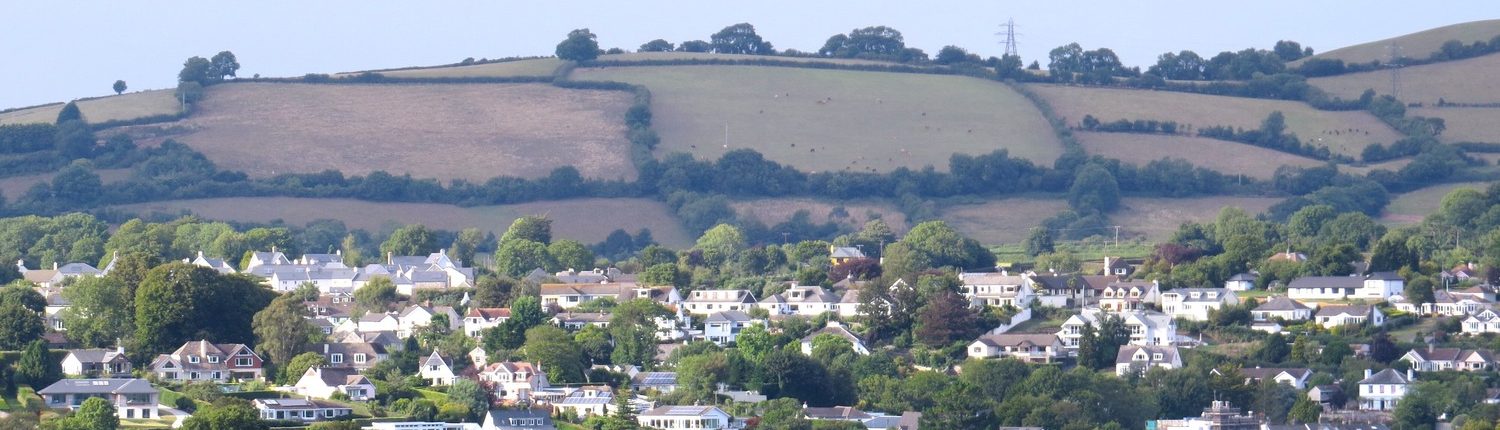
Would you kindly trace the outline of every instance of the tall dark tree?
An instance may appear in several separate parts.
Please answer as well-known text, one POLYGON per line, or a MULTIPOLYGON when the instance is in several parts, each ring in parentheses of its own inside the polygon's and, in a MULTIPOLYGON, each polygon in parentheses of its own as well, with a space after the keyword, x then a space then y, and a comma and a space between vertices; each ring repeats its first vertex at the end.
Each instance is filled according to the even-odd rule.
POLYGON ((585 28, 572 30, 564 40, 557 45, 555 53, 558 58, 571 61, 588 61, 596 59, 600 53, 596 35, 585 28))
POLYGON ((68 121, 83 121, 84 119, 83 115, 76 101, 70 101, 59 112, 55 122, 57 124, 61 124, 68 121))
POLYGON ((285 365, 297 354, 309 351, 314 344, 322 340, 324 334, 304 317, 307 310, 301 298, 294 295, 285 295, 276 299, 267 307, 254 315, 252 325, 257 340, 256 347, 268 360, 278 365, 285 365))
POLYGON ((948 291, 931 298, 927 304, 919 310, 918 322, 915 335, 922 343, 935 347, 942 347, 963 339, 970 339, 978 335, 977 331, 981 330, 978 317, 969 306, 969 301, 954 292, 948 291))
POLYGON ((417 255, 425 255, 436 251, 440 248, 435 234, 424 226, 420 224, 412 224, 400 228, 393 232, 389 239, 380 246, 381 252, 390 255, 404 256, 417 255))
POLYGON ((1118 182, 1112 173, 1106 168, 1097 164, 1090 164, 1080 169, 1068 192, 1069 204, 1077 211, 1084 213, 1090 213, 1094 212, 1107 213, 1117 208, 1120 202, 1120 190, 1118 182))
POLYGON ((763 40, 756 32, 754 26, 748 23, 738 23, 724 28, 710 37, 710 42, 715 53, 732 54, 768 55, 775 54, 771 43, 763 40))
POLYGON ((194 82, 200 85, 205 85, 212 82, 213 64, 207 59, 197 56, 193 56, 186 60, 178 76, 180 82, 194 82))
POLYGON ((1049 229, 1045 227, 1033 227, 1025 242, 1025 248, 1027 255, 1034 257, 1043 254, 1051 253, 1055 251, 1055 247, 1053 239, 1049 229))
POLYGON ((669 52, 674 50, 674 44, 663 39, 656 39, 643 44, 639 48, 638 52, 669 52))
POLYGON ((128 89, 127 83, 123 80, 118 80, 113 83, 112 89, 118 94, 121 94, 128 89))
POLYGON ((45 387, 63 378, 63 374, 60 361, 53 358, 49 352, 46 342, 42 340, 34 340, 25 346, 16 364, 15 379, 35 387, 45 387))
POLYGON ((235 55, 229 51, 223 51, 213 56, 210 61, 211 68, 209 74, 213 80, 221 80, 226 77, 237 77, 236 73, 240 66, 235 55))
POLYGON ((0 349, 7 350, 16 350, 40 338, 44 330, 44 326, 40 315, 18 303, 9 302, 0 304, 0 349))

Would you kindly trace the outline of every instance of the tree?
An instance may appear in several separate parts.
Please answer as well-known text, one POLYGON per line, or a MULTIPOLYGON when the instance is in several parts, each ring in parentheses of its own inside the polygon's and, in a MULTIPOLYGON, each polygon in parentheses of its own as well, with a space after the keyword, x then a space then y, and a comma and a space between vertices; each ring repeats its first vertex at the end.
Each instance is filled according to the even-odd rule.
POLYGON ((724 28, 710 37, 710 42, 713 48, 713 52, 727 54, 771 55, 775 52, 771 43, 765 41, 757 34, 753 25, 746 23, 738 23, 724 28))
POLYGON ((136 291, 135 304, 135 347, 142 358, 173 350, 190 339, 213 339, 218 342, 253 343, 253 316, 273 300, 276 294, 245 275, 221 275, 212 269, 178 262, 159 266, 151 270, 136 291))
POLYGON ((719 265, 728 260, 746 247, 746 237, 739 228, 728 224, 719 224, 704 232, 697 240, 694 249, 703 251, 703 259, 711 265, 719 265))
POLYGON ((524 216, 514 220, 499 240, 502 245, 513 240, 527 240, 544 244, 549 244, 552 240, 552 220, 539 216, 524 216))
POLYGON ((116 414, 114 405, 104 398, 94 397, 86 400, 81 404, 74 416, 67 419, 70 423, 62 427, 73 429, 88 430, 116 430, 120 424, 119 418, 116 414))
POLYGON ((541 308, 538 297, 522 296, 515 299, 510 305, 511 317, 497 326, 485 331, 483 338, 486 351, 493 353, 500 350, 511 350, 521 347, 525 342, 525 333, 533 327, 543 323, 548 318, 541 308))
POLYGON ((1322 407, 1317 403, 1305 396, 1301 396, 1295 401, 1287 417, 1293 422, 1306 424, 1317 423, 1322 411, 1322 407))
POLYGON ((193 82, 205 86, 212 83, 212 78, 213 66, 210 60, 197 56, 193 56, 186 60, 179 74, 179 81, 184 83, 193 82))
POLYGON ((258 411, 246 401, 237 399, 224 399, 207 408, 200 409, 191 417, 184 421, 182 428, 186 430, 266 430, 270 427, 259 418, 258 411))
POLYGON ((933 407, 925 411, 921 418, 921 427, 929 428, 973 429, 984 428, 992 428, 994 419, 991 401, 980 393, 979 388, 967 383, 960 382, 950 385, 941 391, 933 394, 933 407))
POLYGON ((674 50, 674 46, 672 43, 662 39, 656 39, 641 45, 638 52, 669 52, 674 50))
POLYGON ((40 338, 44 331, 44 325, 40 315, 35 311, 30 310, 21 304, 8 301, 0 304, 0 349, 7 350, 16 350, 40 338))
POLYGON ((1052 253, 1055 249, 1054 242, 1049 229, 1045 227, 1033 227, 1030 232, 1025 242, 1025 248, 1027 255, 1034 257, 1041 254, 1052 253))
POLYGON ((278 365, 285 365, 297 354, 310 350, 312 346, 323 341, 324 336, 321 330, 311 324, 310 320, 304 317, 307 309, 301 298, 294 295, 285 295, 273 301, 271 305, 257 313, 253 317, 252 327, 257 339, 256 348, 266 358, 278 365))
POLYGON ((583 381, 582 352, 571 335, 559 328, 549 325, 538 325, 525 331, 525 341, 522 351, 528 360, 547 364, 544 368, 548 375, 549 380, 563 383, 583 381))
POLYGON ((362 287, 354 291, 353 298, 356 305, 368 312, 385 312, 388 306, 398 300, 399 296, 396 287, 389 277, 374 277, 362 287))
POLYGON ((1069 204, 1077 211, 1084 213, 1098 212, 1107 213, 1118 207, 1120 200, 1120 189, 1116 180, 1109 170, 1097 164, 1089 164, 1081 169, 1070 188, 1068 194, 1069 204))
POLYGON ((648 299, 632 299, 624 302, 615 307, 611 316, 609 330, 615 343, 611 358, 614 364, 633 364, 639 366, 648 366, 653 362, 656 352, 656 318, 667 316, 668 312, 664 307, 648 299))
POLYGON ((129 334, 134 325, 131 290, 120 278, 113 276, 81 278, 71 286, 62 290, 61 295, 72 304, 60 313, 68 339, 85 346, 98 348, 108 346, 129 334))
POLYGON ((420 224, 412 224, 400 228, 393 232, 387 241, 380 245, 380 251, 387 255, 399 255, 403 256, 418 255, 425 255, 437 251, 438 247, 435 234, 420 224))
POLYGON ((1274 46, 1273 51, 1283 62, 1291 62, 1302 58, 1307 55, 1311 55, 1311 48, 1304 50, 1298 42, 1286 40, 1280 40, 1274 46))
POLYGON ((670 285, 680 287, 684 287, 688 280, 688 274, 678 270, 677 265, 673 263, 664 263, 651 266, 639 275, 639 281, 642 285, 653 286, 659 286, 670 285))
POLYGON ((277 382, 283 385, 288 385, 295 384, 302 375, 309 369, 315 367, 319 367, 325 364, 324 358, 321 353, 309 351, 299 354, 289 360, 276 363, 280 369, 280 373, 277 382))
POLYGON ((495 263, 497 272, 503 275, 517 277, 522 276, 533 270, 538 268, 549 271, 557 266, 544 243, 524 239, 502 240, 499 248, 495 254, 495 263))
POLYGON ((719 351, 686 357, 679 361, 676 368, 678 377, 678 389, 682 394, 681 401, 696 404, 712 404, 717 403, 717 385, 727 379, 729 375, 729 359, 726 353, 719 351))
POLYGON ((214 81, 221 80, 225 77, 236 77, 236 73, 240 66, 234 54, 229 51, 222 51, 211 58, 209 74, 214 81))
POLYGON ((53 358, 49 352, 46 342, 42 340, 34 340, 25 346, 16 364, 16 370, 14 376, 16 381, 25 383, 35 387, 45 387, 63 378, 60 361, 53 358))
POLYGON ((1428 276, 1419 275, 1406 283, 1403 290, 1403 295, 1407 302, 1416 305, 1435 302, 1434 283, 1428 276))
POLYGON ((693 52, 697 53, 708 52, 712 50, 713 46, 708 42, 700 40, 690 40, 679 43, 677 50, 681 52, 693 52))
POLYGON ((85 121, 76 101, 71 101, 65 105, 59 113, 54 124, 61 124, 70 121, 85 121))
POLYGON ((603 430, 636 430, 641 428, 635 414, 634 406, 630 404, 630 399, 633 398, 633 393, 627 389, 620 392, 615 395, 615 404, 614 412, 605 422, 603 430))
POLYGON ((950 290, 930 299, 928 303, 919 310, 917 329, 914 334, 924 344, 934 347, 943 347, 961 339, 970 339, 978 335, 975 331, 980 328, 978 317, 969 307, 969 301, 950 290))
POLYGON ((478 280, 475 293, 472 299, 471 307, 502 307, 509 301, 512 293, 518 285, 517 281, 511 278, 493 275, 483 275, 478 280))
POLYGON ((1258 360, 1270 363, 1279 363, 1283 361, 1290 352, 1290 348, 1284 336, 1279 333, 1273 333, 1261 340, 1255 351, 1254 357, 1258 360))
POLYGON ((564 60, 581 62, 595 60, 598 56, 599 47, 595 35, 586 28, 573 30, 567 35, 566 39, 558 44, 555 51, 557 57, 564 60))
POLYGON ((450 254, 460 263, 471 265, 475 264, 475 257, 481 245, 485 238, 485 232, 476 228, 466 228, 459 233, 451 248, 450 254))
POLYGON ((458 378, 449 386, 447 392, 449 401, 463 405, 471 413, 466 418, 470 420, 477 420, 481 414, 489 410, 490 400, 484 388, 472 379, 458 378))
POLYGON ((126 91, 128 87, 126 81, 122 80, 118 80, 114 82, 112 87, 115 92, 119 95, 126 91))
POLYGON ((595 254, 578 241, 570 240, 559 240, 548 245, 548 253, 560 268, 579 270, 588 270, 594 267, 595 254))

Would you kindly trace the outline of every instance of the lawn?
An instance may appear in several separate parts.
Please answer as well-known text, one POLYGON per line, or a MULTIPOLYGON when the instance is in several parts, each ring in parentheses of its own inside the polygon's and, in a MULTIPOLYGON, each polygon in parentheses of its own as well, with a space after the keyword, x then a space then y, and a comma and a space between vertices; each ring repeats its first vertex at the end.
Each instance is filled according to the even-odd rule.
POLYGON ((653 92, 654 127, 662 139, 657 153, 688 152, 701 159, 716 159, 729 150, 744 148, 756 149, 769 159, 809 172, 839 170, 886 173, 899 167, 918 168, 930 165, 944 172, 953 153, 982 154, 1005 148, 1012 155, 1050 166, 1063 149, 1040 113, 1027 99, 1001 83, 959 76, 748 66, 662 66, 581 69, 574 71, 573 80, 620 81, 644 85, 653 92))
POLYGON ((460 179, 481 182, 497 176, 541 177, 562 166, 575 166, 585 177, 630 180, 637 175, 629 157, 623 115, 633 96, 626 92, 564 89, 545 84, 402 84, 398 85, 241 83, 211 86, 191 117, 173 123, 123 128, 141 145, 150 145, 169 138, 188 144, 224 168, 263 177, 280 173, 337 170, 352 176, 379 170, 441 180, 460 179))
POLYGON ((169 428, 175 421, 175 416, 167 418, 153 419, 120 419, 120 424, 119 428, 169 428))
POLYGON ((1301 102, 1244 98, 1163 91, 1052 85, 1029 85, 1029 87, 1048 101, 1057 113, 1076 127, 1087 114, 1106 122, 1122 119, 1175 121, 1192 133, 1203 127, 1228 125, 1239 128, 1256 129, 1274 111, 1281 111, 1285 116, 1287 131, 1295 134, 1306 143, 1328 147, 1331 151, 1358 158, 1363 148, 1373 143, 1388 144, 1403 137, 1370 114, 1360 111, 1333 112, 1316 110, 1301 102))
MULTIPOLYGON (((1339 59, 1349 63, 1367 63, 1374 60, 1386 62, 1390 59, 1390 46, 1394 44, 1400 46, 1403 57, 1425 59, 1434 52, 1438 51, 1442 44, 1450 40, 1459 40, 1467 45, 1475 41, 1488 41, 1500 34, 1500 20, 1484 20, 1450 25, 1381 40, 1335 49, 1315 55, 1310 58, 1322 58, 1339 59)), ((1290 63, 1289 67, 1299 65, 1306 60, 1290 63)))
MULTIPOLYGON (((1500 77, 1493 72, 1500 67, 1500 54, 1489 54, 1480 57, 1402 68, 1398 99, 1404 102, 1434 105, 1441 99, 1451 103, 1500 103, 1500 77)), ((1356 98, 1367 89, 1373 89, 1379 94, 1391 94, 1391 72, 1383 70, 1309 79, 1309 83, 1332 94, 1347 98, 1356 98)))
POLYGON ((1470 182, 1468 183, 1456 183, 1435 185, 1395 195, 1379 219, 1382 223, 1390 225, 1402 225, 1419 223, 1426 216, 1436 211, 1439 207, 1443 198, 1452 191, 1461 188, 1466 188, 1484 191, 1489 184, 1482 182, 1470 182))
POLYGON ((692 240, 668 208, 662 203, 646 199, 620 198, 615 199, 593 198, 491 206, 465 207, 444 204, 373 202, 345 199, 327 199, 280 197, 248 197, 164 201, 117 206, 120 211, 143 215, 154 213, 174 215, 188 211, 206 219, 245 222, 266 223, 278 220, 299 226, 318 219, 340 219, 350 228, 380 231, 407 224, 420 223, 434 229, 455 230, 472 227, 502 234, 514 219, 528 215, 543 215, 553 220, 553 230, 556 237, 573 239, 588 243, 601 242, 613 229, 621 228, 633 234, 640 228, 649 228, 655 241, 671 247, 688 247, 692 240))
MULTIPOLYGON (((462 77, 550 77, 564 61, 554 58, 539 58, 464 66, 423 68, 381 71, 375 71, 383 76, 409 78, 462 77)), ((361 72, 353 72, 340 75, 355 75, 361 72)))
MULTIPOLYGON (((87 122, 96 123, 108 121, 125 120, 158 115, 172 115, 179 112, 180 104, 175 95, 175 90, 148 90, 81 101, 77 103, 87 122)), ((0 114, 0 125, 24 123, 55 122, 58 114, 64 105, 60 103, 0 114)))
POLYGON ((1075 134, 1089 154, 1097 154, 1142 166, 1152 161, 1164 158, 1177 158, 1186 160, 1197 166, 1232 175, 1243 175, 1258 179, 1270 179, 1278 167, 1285 165, 1304 167, 1315 167, 1325 163, 1319 160, 1236 142, 1179 135, 1170 135, 1127 133, 1103 133, 1081 132, 1075 134))
POLYGON ((860 228, 869 220, 879 218, 899 234, 903 233, 910 228, 904 215, 890 202, 882 200, 837 201, 807 198, 766 198, 762 199, 738 200, 730 204, 740 218, 755 219, 769 226, 788 220, 799 210, 808 210, 811 221, 819 224, 832 221, 855 230, 860 228), (841 207, 848 216, 842 217, 833 216, 834 210, 841 207))
MULTIPOLYGON (((1445 108, 1425 107, 1427 108, 1408 108, 1408 115, 1442 118, 1446 128, 1439 138, 1446 142, 1483 142, 1500 143, 1500 121, 1495 120, 1500 117, 1500 108, 1445 108)), ((1493 101, 1500 102, 1500 97, 1496 97, 1493 101)))

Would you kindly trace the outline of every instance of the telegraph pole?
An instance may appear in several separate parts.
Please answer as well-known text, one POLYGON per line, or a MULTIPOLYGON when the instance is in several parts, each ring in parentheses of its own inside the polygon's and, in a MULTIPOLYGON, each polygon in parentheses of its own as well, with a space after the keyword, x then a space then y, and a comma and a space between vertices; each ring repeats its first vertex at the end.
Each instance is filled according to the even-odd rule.
POLYGON ((1119 234, 1121 226, 1117 225, 1116 225, 1114 226, 1113 226, 1115 233, 1115 237, 1114 244, 1115 248, 1118 248, 1119 244, 1119 234))

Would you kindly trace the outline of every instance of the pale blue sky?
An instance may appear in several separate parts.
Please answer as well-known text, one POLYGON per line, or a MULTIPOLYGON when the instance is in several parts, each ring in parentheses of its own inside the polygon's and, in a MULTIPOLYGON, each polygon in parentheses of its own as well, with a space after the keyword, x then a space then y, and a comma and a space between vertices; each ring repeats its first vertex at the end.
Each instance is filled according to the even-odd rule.
POLYGON ((1127 2, 1043 1, 669 1, 665 0, 533 2, 506 1, 266 0, 230 2, 141 0, 111 1, 6 0, 0 3, 0 109, 107 94, 116 78, 128 81, 132 90, 171 87, 184 59, 193 55, 209 56, 226 48, 238 54, 244 75, 283 76, 457 62, 463 58, 551 55, 556 43, 571 29, 587 27, 599 35, 601 46, 632 50, 650 39, 685 40, 702 39, 726 25, 750 21, 777 49, 817 50, 830 35, 869 25, 887 25, 904 32, 907 44, 934 53, 943 45, 954 44, 986 56, 1001 54, 997 25, 1012 16, 1020 27, 1020 54, 1028 62, 1043 58, 1051 48, 1075 41, 1090 49, 1103 46, 1114 49, 1128 66, 1149 66, 1161 52, 1189 49, 1205 55, 1251 47, 1269 48, 1276 40, 1291 39, 1321 51, 1464 21, 1500 18, 1500 1, 1480 0, 1434 2, 1265 0, 1252 2, 1178 1, 1127 2))

